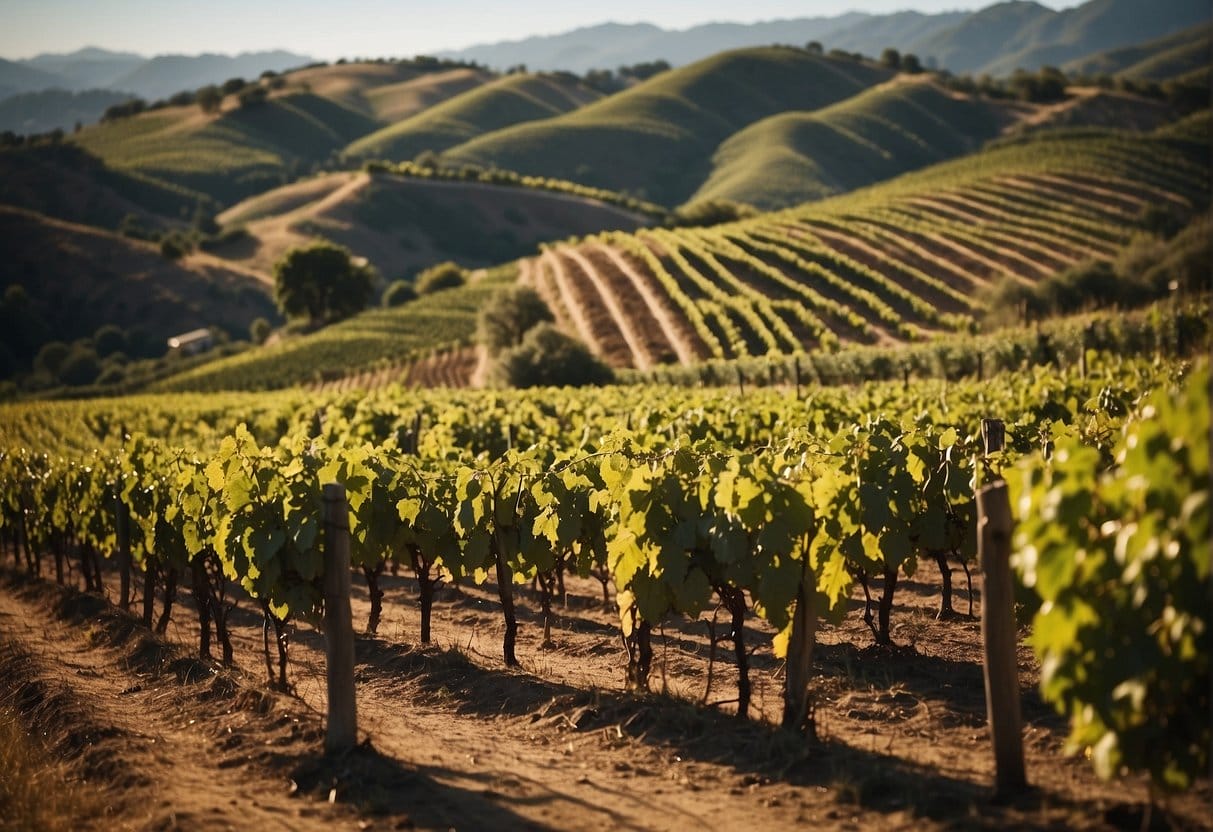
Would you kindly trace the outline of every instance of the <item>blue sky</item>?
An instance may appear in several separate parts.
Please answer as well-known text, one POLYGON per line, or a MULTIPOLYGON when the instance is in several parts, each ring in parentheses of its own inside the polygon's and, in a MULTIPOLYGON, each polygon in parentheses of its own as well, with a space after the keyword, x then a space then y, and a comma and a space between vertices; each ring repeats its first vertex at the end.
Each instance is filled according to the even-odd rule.
MULTIPOLYGON (((583 4, 570 0, 347 0, 140 0, 0 0, 0 56, 13 60, 45 52, 66 52, 88 45, 143 54, 219 52, 231 54, 280 47, 320 58, 406 56, 537 34, 549 34, 609 20, 624 22, 648 21, 669 28, 683 28, 703 22, 721 20, 746 22, 790 17, 835 15, 850 10, 883 13, 911 8, 926 12, 987 6, 994 0, 751 0, 616 0, 603 4, 583 4)), ((1075 5, 1077 0, 1050 0, 1045 4, 1057 8, 1075 5)))

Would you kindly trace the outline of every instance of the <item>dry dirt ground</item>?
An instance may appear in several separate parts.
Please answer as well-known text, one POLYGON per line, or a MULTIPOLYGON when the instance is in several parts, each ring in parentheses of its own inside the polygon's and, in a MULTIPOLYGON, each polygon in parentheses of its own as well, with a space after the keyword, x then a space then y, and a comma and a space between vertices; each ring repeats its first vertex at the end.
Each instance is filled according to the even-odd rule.
MULTIPOLYGON (((751 619, 753 712, 746 722, 731 714, 737 671, 727 644, 710 651, 706 613, 698 622, 671 622, 654 635, 653 695, 623 693, 625 653, 596 581, 570 580, 567 604, 555 606, 554 646, 544 649, 536 596, 520 587, 519 670, 506 670, 500 660, 501 623, 493 585, 440 589, 434 606, 434 645, 420 647, 415 581, 385 575, 385 608, 378 638, 359 638, 356 675, 362 747, 339 760, 321 757, 324 697, 323 640, 305 624, 293 629, 290 696, 266 690, 261 616, 246 599, 233 612, 236 667, 229 671, 196 660, 196 618, 184 590, 163 641, 103 599, 8 573, 0 580, 0 697, 16 705, 33 733, 103 795, 108 809, 80 822, 90 828, 275 829, 351 828, 657 830, 841 828, 1199 828, 1208 823, 1209 785, 1149 810, 1143 781, 1099 782, 1086 761, 1062 756, 1065 725, 1035 693, 1036 669, 1029 650, 1020 649, 1027 770, 1035 789, 1008 804, 991 801, 992 764, 985 717, 977 620, 935 621, 939 574, 925 564, 914 581, 902 581, 893 614, 893 647, 878 647, 858 614, 823 630, 815 657, 818 740, 811 743, 773 727, 780 707, 780 666, 770 654, 769 631, 751 619), (703 705, 710 661, 713 684, 703 705)), ((354 616, 359 629, 369 609, 365 584, 355 581, 354 616)), ((959 574, 958 610, 967 610, 963 576, 959 574)))

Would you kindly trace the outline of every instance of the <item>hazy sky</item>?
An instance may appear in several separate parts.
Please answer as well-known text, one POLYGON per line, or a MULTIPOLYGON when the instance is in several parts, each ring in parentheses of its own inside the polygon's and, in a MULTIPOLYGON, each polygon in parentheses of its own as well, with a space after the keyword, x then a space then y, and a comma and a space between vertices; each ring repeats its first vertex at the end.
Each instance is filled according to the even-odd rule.
MULTIPOLYGON (((994 0, 744 0, 611 0, 607 3, 579 3, 574 0, 287 0, 0 0, 0 56, 11 59, 29 57, 42 52, 67 52, 89 45, 144 54, 220 52, 225 54, 283 48, 321 58, 410 56, 481 43, 557 32, 610 20, 625 22, 647 21, 669 28, 683 28, 711 20, 751 21, 802 16, 829 16, 852 10, 881 13, 911 8, 926 11, 984 7, 994 0)), ((1076 5, 1078 0, 1046 0, 1054 8, 1076 5)))

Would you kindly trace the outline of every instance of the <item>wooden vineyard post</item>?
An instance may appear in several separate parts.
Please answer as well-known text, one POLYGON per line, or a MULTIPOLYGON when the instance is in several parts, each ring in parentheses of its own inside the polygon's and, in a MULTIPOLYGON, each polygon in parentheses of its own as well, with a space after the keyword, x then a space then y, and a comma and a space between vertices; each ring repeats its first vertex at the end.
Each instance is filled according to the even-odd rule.
POLYGON ((786 654, 786 670, 782 727, 798 732, 805 731, 815 735, 815 728, 811 720, 812 703, 809 694, 816 629, 816 612, 814 605, 816 590, 814 573, 806 561, 802 566, 802 574, 793 615, 792 628, 786 654))
POLYGON ((324 583, 324 626, 326 646, 328 709, 325 749, 326 753, 340 753, 351 749, 357 744, 357 730, 354 676, 354 643, 351 606, 349 517, 344 485, 330 483, 323 485, 325 566, 324 583))
MULTIPOLYGON (((984 582, 981 624, 984 652, 984 677, 988 720, 996 767, 996 794, 1004 797, 1027 788, 1022 741, 1022 723, 1016 651, 1017 634, 1013 606, 1013 589, 1009 559, 1013 524, 1008 489, 1005 481, 999 479, 977 491, 978 556, 984 582)), ((1005 428, 1000 420, 986 419, 981 424, 986 455, 1002 450, 1005 443, 1005 428)))
POLYGON ((115 525, 117 554, 120 582, 120 594, 119 605, 122 610, 129 610, 131 597, 131 579, 130 518, 129 511, 120 495, 115 494, 115 525))

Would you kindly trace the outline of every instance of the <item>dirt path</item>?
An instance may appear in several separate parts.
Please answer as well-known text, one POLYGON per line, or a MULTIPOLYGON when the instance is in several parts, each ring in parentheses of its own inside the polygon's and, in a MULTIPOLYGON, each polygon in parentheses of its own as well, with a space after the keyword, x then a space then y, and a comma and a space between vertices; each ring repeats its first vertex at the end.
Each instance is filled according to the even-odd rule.
MULTIPOLYGON (((112 728, 101 749, 141 775, 139 782, 116 787, 122 811, 106 828, 351 828, 355 811, 371 828, 634 830, 1007 827, 1106 829, 1140 822, 1140 780, 1105 785, 1094 779, 1088 763, 1060 755, 1065 724, 1034 693, 1036 671, 1029 650, 1021 647, 1028 778, 1039 788, 1008 806, 988 803, 991 763, 984 719, 978 626, 975 620, 937 622, 938 585, 926 577, 903 581, 891 632, 897 647, 877 647, 857 614, 838 627, 824 626, 815 660, 819 742, 812 745, 771 725, 779 713, 780 666, 769 653, 770 630, 751 617, 746 630, 755 693, 751 720, 738 721, 729 711, 736 696, 735 667, 723 644, 713 658, 707 635, 710 613, 698 621, 671 621, 655 635, 654 687, 669 694, 634 695, 622 691, 624 652, 597 583, 575 579, 566 606, 556 605, 555 647, 543 648, 533 592, 520 586, 518 652, 522 669, 507 670, 500 665, 500 617, 492 584, 439 589, 434 609, 434 645, 417 647, 416 582, 384 575, 384 620, 378 638, 358 638, 356 667, 360 727, 372 744, 338 766, 321 764, 317 752, 324 703, 323 640, 305 625, 293 628, 291 675, 297 698, 262 693, 261 621, 246 600, 232 613, 239 693, 208 700, 215 683, 181 684, 177 676, 202 665, 192 660, 150 661, 143 631, 90 595, 64 618, 62 603, 47 603, 0 582, 0 631, 35 655, 41 667, 88 706, 91 722, 112 728), (112 635, 115 615, 128 622, 124 648, 99 644, 97 633, 112 635), (708 698, 716 707, 703 707, 707 667, 715 668, 708 698), (290 797, 292 779, 304 796, 290 797)), ((167 637, 185 653, 197 637, 188 593, 180 597, 167 637)), ((1199 828, 1209 785, 1175 803, 1167 819, 1181 827, 1199 828)), ((355 580, 356 629, 365 622, 369 606, 364 582, 355 580)), ((41 583, 41 596, 62 591, 41 583)))
POLYGON ((686 323, 685 319, 671 309, 667 302, 668 296, 649 284, 648 278, 620 252, 612 246, 596 242, 592 246, 611 260, 619 271, 631 281, 637 292, 644 300, 666 339, 677 355, 679 363, 687 364, 710 356, 710 350, 686 323))
MULTIPOLYGON (((34 700, 54 693, 56 705, 44 730, 75 736, 84 776, 100 783, 110 800, 108 817, 95 819, 99 828, 226 829, 292 830, 313 822, 334 829, 358 828, 353 817, 332 807, 291 798, 287 779, 270 775, 259 761, 244 760, 244 748, 257 753, 269 746, 278 754, 299 754, 318 739, 316 725, 305 726, 306 716, 295 702, 267 697, 252 708, 223 692, 220 680, 195 661, 171 661, 150 638, 135 636, 116 648, 100 645, 99 638, 117 635, 114 627, 81 627, 80 622, 104 615, 104 602, 82 595, 57 602, 58 614, 53 613, 43 592, 22 595, 11 583, 0 592, 0 637, 7 651, 33 657, 22 664, 22 688, 5 690, 5 695, 34 700)), ((122 626, 111 614, 108 624, 122 626)), ((8 678, 6 688, 19 680, 8 678)))

